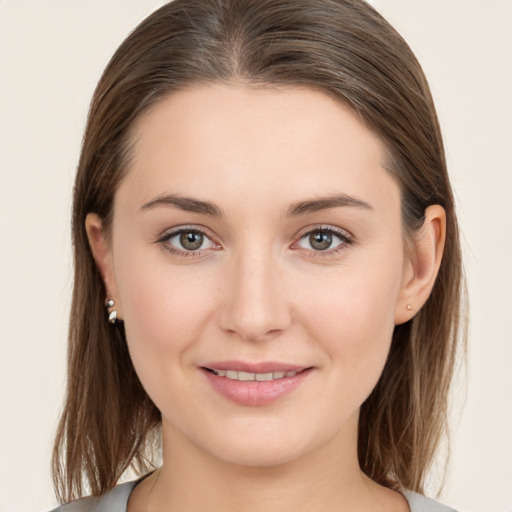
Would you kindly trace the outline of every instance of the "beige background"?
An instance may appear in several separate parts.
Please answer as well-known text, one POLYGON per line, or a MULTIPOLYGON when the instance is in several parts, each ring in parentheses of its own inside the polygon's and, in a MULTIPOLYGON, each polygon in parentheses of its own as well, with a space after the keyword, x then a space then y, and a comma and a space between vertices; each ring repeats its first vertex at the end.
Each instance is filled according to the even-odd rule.
MULTIPOLYGON (((70 195, 88 103, 104 65, 126 34, 147 14, 164 2, 153 0, 0 0, 0 459, 0 512, 40 512, 54 505, 49 469, 50 449, 64 390, 66 324, 71 284, 69 226, 70 195)), ((512 214, 510 209, 512 188, 512 0, 376 0, 372 3, 402 32, 422 62, 433 89, 445 135, 448 157, 462 225, 471 305, 471 322, 467 393, 460 384, 454 397, 453 448, 450 473, 441 499, 464 512, 512 512, 512 336, 510 332, 512 297, 512 214)))

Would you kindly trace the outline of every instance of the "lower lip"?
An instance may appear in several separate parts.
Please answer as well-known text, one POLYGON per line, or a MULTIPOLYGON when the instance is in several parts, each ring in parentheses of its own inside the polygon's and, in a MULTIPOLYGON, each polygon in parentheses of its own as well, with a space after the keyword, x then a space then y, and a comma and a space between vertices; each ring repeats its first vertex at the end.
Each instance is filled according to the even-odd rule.
POLYGON ((312 369, 306 369, 292 377, 286 377, 269 381, 242 381, 230 379, 216 375, 206 370, 202 369, 202 371, 215 391, 231 401, 241 405, 256 406, 266 405, 275 402, 289 394, 302 384, 309 374, 311 373, 312 369))

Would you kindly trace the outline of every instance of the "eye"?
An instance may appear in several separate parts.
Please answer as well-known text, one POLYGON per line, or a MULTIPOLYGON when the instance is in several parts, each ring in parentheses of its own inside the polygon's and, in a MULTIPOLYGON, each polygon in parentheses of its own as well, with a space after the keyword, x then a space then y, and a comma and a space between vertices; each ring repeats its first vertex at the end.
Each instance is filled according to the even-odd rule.
POLYGON ((192 231, 185 231, 171 238, 170 241, 178 241, 183 249, 192 251, 200 249, 203 244, 205 240, 203 233, 192 231))
POLYGON ((346 234, 331 227, 323 227, 308 232, 301 237, 297 244, 298 248, 319 252, 331 253, 336 252, 352 242, 351 238, 346 234))
POLYGON ((219 247, 202 231, 195 228, 180 228, 178 229, 166 234, 157 241, 164 244, 165 248, 171 252, 186 255, 191 255, 206 250, 219 247))

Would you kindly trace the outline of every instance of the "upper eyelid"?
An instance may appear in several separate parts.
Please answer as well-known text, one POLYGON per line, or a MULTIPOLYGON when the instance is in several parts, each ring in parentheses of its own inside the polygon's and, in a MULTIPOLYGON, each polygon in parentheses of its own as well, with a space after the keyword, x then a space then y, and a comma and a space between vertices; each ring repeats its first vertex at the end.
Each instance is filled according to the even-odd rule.
POLYGON ((185 225, 181 226, 178 226, 164 230, 161 235, 158 236, 158 241, 166 239, 175 236, 180 233, 188 231, 195 231, 200 233, 204 235, 213 241, 213 238, 208 229, 202 226, 194 225, 185 225))
POLYGON ((354 240, 354 235, 346 229, 340 228, 336 226, 323 224, 315 225, 300 229, 296 236, 299 240, 300 239, 307 235, 317 231, 328 231, 350 240, 354 240))
MULTIPOLYGON (((330 231, 351 237, 352 239, 353 235, 347 230, 336 226, 325 224, 319 224, 315 225, 312 225, 302 228, 296 233, 295 237, 301 237, 315 231, 330 231)), ((213 237, 209 233, 209 229, 203 226, 190 224, 191 225, 184 225, 166 229, 160 237, 164 237, 172 235, 185 231, 197 231, 202 233, 211 238, 213 237)))

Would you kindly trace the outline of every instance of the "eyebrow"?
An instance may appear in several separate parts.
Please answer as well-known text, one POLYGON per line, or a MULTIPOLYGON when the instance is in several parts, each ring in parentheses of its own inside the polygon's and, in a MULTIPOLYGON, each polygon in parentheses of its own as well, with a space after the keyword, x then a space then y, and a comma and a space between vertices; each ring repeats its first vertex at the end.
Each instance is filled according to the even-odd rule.
POLYGON ((222 217, 223 215, 219 207, 218 207, 213 203, 173 194, 168 195, 159 196, 141 206, 141 210, 146 210, 161 206, 174 206, 182 210, 195 213, 217 217, 222 217))
POLYGON ((310 213, 318 211, 340 207, 358 207, 370 210, 373 210, 372 206, 368 203, 358 198, 343 194, 336 194, 326 197, 304 201, 302 201, 291 205, 287 212, 286 216, 296 216, 310 213))
MULTIPOLYGON (((286 212, 286 217, 296 216, 339 207, 357 207, 372 210, 371 205, 361 199, 344 194, 336 194, 330 196, 298 202, 291 205, 286 212)), ((148 210, 160 206, 173 206, 185 211, 216 217, 224 217, 220 208, 212 202, 199 200, 174 194, 170 194, 157 197, 146 203, 141 208, 141 210, 148 210)))

